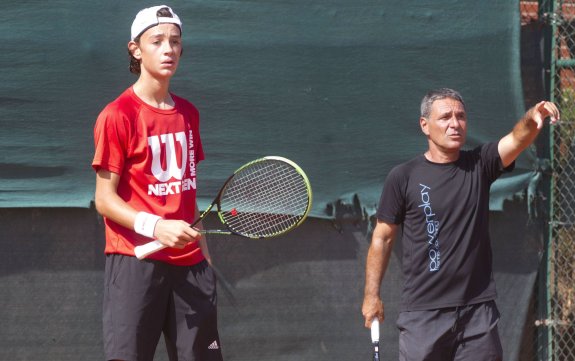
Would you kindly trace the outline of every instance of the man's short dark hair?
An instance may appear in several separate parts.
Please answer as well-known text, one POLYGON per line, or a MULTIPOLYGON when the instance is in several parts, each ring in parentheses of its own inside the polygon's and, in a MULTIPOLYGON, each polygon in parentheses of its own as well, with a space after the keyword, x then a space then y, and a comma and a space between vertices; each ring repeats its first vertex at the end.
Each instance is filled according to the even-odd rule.
POLYGON ((460 93, 452 89, 448 88, 439 88, 441 89, 432 90, 427 93, 424 97, 421 103, 421 117, 428 118, 430 114, 432 105, 434 101, 443 99, 448 98, 453 99, 460 102, 465 109, 465 104, 462 97, 460 93))

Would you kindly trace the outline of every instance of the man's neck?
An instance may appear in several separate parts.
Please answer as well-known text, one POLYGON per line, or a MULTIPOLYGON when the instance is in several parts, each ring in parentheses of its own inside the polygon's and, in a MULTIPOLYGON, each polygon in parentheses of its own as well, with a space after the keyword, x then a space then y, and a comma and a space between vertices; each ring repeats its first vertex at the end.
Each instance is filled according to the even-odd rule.
POLYGON ((442 151, 438 149, 430 148, 424 155, 426 159, 434 163, 451 163, 457 161, 459 158, 460 152, 459 150, 451 152, 442 151))

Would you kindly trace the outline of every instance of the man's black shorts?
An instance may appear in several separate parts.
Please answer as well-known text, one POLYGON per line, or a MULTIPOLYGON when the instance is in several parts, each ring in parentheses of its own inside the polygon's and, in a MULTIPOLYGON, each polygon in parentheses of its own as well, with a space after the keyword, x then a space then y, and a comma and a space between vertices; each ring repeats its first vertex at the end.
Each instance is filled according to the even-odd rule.
POLYGON ((498 331, 499 312, 494 301, 488 301, 483 303, 463 306, 425 311, 416 311, 400 312, 397 322, 400 333, 399 341, 400 361, 502 361, 502 347, 498 331))

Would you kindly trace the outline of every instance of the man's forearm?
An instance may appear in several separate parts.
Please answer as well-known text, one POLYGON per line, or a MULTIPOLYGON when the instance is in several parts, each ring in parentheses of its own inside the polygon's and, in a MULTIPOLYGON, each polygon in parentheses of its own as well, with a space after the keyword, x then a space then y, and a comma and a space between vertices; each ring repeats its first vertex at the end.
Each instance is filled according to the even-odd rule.
POLYGON ((366 262, 366 272, 365 289, 364 294, 366 297, 375 296, 379 297, 380 286, 386 271, 392 251, 396 233, 396 226, 378 222, 377 226, 375 227, 370 246, 368 252, 366 262))
POLYGON ((539 133, 540 129, 538 129, 537 124, 534 119, 534 108, 530 108, 518 122, 517 122, 512 131, 513 136, 515 141, 517 142, 517 146, 522 150, 528 147, 535 139, 539 133))
POLYGON ((376 318, 383 321, 385 317, 384 310, 384 306, 380 296, 381 285, 388 265, 392 250, 393 244, 393 238, 388 238, 387 241, 382 238, 374 237, 369 249, 366 262, 366 274, 362 313, 365 319, 365 327, 370 327, 372 319, 376 318))
POLYGON ((365 297, 379 296, 380 288, 384 273, 384 259, 385 257, 382 245, 377 245, 372 244, 369 249, 367 258, 366 263, 366 270, 365 289, 364 293, 365 297))

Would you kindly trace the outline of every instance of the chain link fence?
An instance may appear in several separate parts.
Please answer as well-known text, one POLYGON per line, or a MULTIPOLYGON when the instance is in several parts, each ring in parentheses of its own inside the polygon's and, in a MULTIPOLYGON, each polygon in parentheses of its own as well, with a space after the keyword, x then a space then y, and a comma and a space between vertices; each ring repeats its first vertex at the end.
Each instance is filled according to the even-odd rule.
POLYGON ((540 319, 536 320, 538 360, 559 361, 575 361, 575 0, 540 0, 538 1, 520 1, 522 24, 537 20, 542 29, 545 78, 545 85, 549 98, 558 104, 561 110, 561 122, 551 130, 550 137, 551 165, 549 234, 546 251, 546 261, 544 265, 537 300, 540 319))

